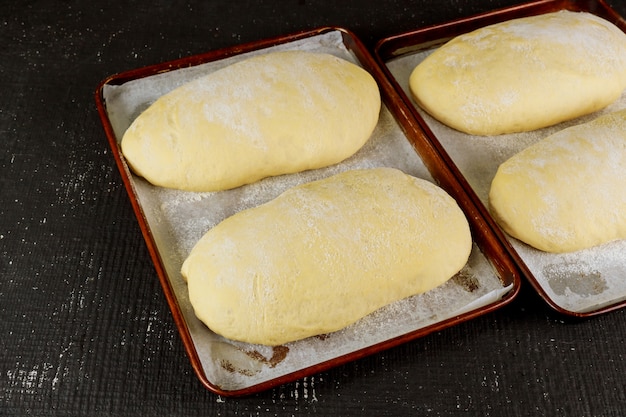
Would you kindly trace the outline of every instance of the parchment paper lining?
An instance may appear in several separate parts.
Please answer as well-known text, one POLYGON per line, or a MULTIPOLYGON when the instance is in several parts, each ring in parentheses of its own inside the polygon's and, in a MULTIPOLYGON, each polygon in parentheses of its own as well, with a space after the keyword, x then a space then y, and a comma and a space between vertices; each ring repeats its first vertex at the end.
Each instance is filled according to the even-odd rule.
MULTIPOLYGON (((586 250, 565 254, 550 254, 535 249, 509 236, 509 240, 535 278, 537 282, 555 304, 568 311, 582 313, 599 309, 626 299, 626 239, 586 250)), ((564 128, 590 121, 604 114, 626 108, 626 93, 619 100, 601 111, 553 126, 529 132, 496 136, 473 136, 451 129, 428 115, 413 101, 414 105, 481 201, 488 208, 488 195, 491 183, 499 165, 521 150, 564 128)), ((411 97, 408 82, 412 70, 435 49, 432 49, 400 57, 386 63, 388 68, 407 96, 411 97)))
MULTIPOLYGON (((243 209, 255 206, 275 197, 288 187, 328 176, 349 169, 383 166, 396 167, 411 175, 433 181, 424 165, 412 148, 387 108, 383 106, 378 126, 369 141, 357 154, 340 164, 323 169, 265 179, 257 183, 222 192, 208 193, 193 193, 154 187, 141 178, 132 175, 132 181, 153 236, 208 380, 225 390, 243 389, 370 346, 495 302, 511 290, 511 286, 504 288, 489 262, 475 245, 469 262, 459 275, 440 288, 399 302, 382 309, 341 331, 322 337, 315 337, 292 343, 279 349, 233 342, 211 332, 195 316, 188 297, 187 288, 179 272, 183 261, 197 240, 209 229, 223 219, 243 209)), ((159 96, 189 80, 255 54, 287 49, 297 49, 330 53, 358 64, 357 59, 344 47, 340 32, 330 33, 210 63, 135 80, 119 86, 106 85, 104 91, 108 114, 118 141, 133 119, 159 96)))

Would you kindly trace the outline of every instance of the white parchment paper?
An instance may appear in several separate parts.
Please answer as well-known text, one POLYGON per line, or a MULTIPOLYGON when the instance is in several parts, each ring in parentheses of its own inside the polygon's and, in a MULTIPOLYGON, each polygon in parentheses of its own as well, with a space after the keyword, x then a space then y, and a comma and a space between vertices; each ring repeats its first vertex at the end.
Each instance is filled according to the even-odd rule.
MULTIPOLYGON (((225 218, 241 210, 258 205, 275 197, 288 187, 328 176, 348 169, 388 166, 398 168, 409 174, 432 181, 431 176, 401 131, 387 108, 383 106, 378 125, 369 141, 356 155, 337 165, 322 169, 270 178, 231 190, 211 193, 193 193, 154 187, 138 176, 131 178, 160 255, 209 382, 226 390, 242 389, 360 350, 490 304, 499 300, 511 290, 511 286, 503 287, 490 263, 475 245, 468 264, 458 275, 440 288, 387 306, 344 330, 321 337, 313 337, 277 348, 233 342, 214 334, 195 317, 180 271, 182 263, 194 245, 206 231, 225 218)), ((249 56, 274 50, 297 49, 330 53, 358 64, 354 56, 344 47, 341 34, 334 32, 210 63, 135 80, 119 86, 106 85, 104 92, 108 114, 118 141, 134 118, 158 97, 185 82, 249 56)))
MULTIPOLYGON (((626 240, 617 241, 598 247, 566 254, 550 254, 535 249, 509 236, 509 240, 548 297, 557 305, 567 311, 582 313, 592 311, 626 300, 626 240)), ((414 105, 484 205, 488 208, 488 195, 491 183, 499 165, 521 150, 566 127, 583 123, 594 119, 603 114, 626 108, 626 93, 619 100, 602 111, 553 126, 529 132, 494 136, 473 136, 451 129, 428 115, 413 101, 414 105)), ((431 49, 403 56, 386 63, 388 68, 407 96, 411 98, 408 81, 412 70, 435 49, 431 49)))

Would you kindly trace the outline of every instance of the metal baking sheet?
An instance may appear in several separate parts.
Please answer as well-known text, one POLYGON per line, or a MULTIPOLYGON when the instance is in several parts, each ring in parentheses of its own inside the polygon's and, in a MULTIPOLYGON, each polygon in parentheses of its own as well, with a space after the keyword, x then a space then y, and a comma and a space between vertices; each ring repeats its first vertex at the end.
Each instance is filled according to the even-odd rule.
POLYGON ((408 139, 394 114, 402 104, 391 96, 393 89, 383 79, 374 59, 351 33, 342 28, 323 28, 318 30, 217 52, 112 76, 103 81, 96 92, 96 101, 110 145, 128 191, 172 312, 197 375, 204 385, 213 392, 229 396, 248 394, 309 375, 486 313, 509 302, 519 290, 520 276, 512 261, 480 217, 460 186, 431 149, 421 150, 429 157, 427 165, 416 150, 421 146, 408 139), (234 213, 270 200, 289 187, 351 169, 378 166, 396 167, 412 175, 438 183, 457 199, 470 220, 475 241, 470 260, 463 270, 446 284, 432 291, 389 305, 341 331, 319 337, 313 337, 274 348, 231 341, 213 333, 195 317, 180 270, 182 263, 194 245, 207 230, 234 213), (378 80, 385 99, 378 125, 366 145, 355 155, 342 163, 326 168, 270 178, 231 190, 211 193, 194 193, 156 187, 130 172, 119 149, 119 140, 134 118, 159 96, 189 80, 255 54, 286 49, 296 49, 331 53, 368 69, 378 80))
MULTIPOLYGON (((472 136, 449 128, 428 115, 415 103, 409 92, 408 79, 414 67, 439 46, 453 37, 487 25, 515 18, 560 10, 587 11, 605 18, 625 30, 626 22, 603 2, 542 1, 525 4, 427 28, 420 29, 381 40, 376 48, 375 55, 396 89, 409 108, 416 122, 449 164, 485 216, 489 218, 488 208, 488 194, 491 182, 499 165, 513 155, 528 146, 564 128, 592 120, 602 114, 626 108, 626 93, 614 104, 599 112, 532 132, 494 136, 472 136)), ((574 316, 591 316, 626 306, 626 239, 578 252, 559 254, 550 254, 535 249, 505 234, 510 244, 513 256, 529 281, 550 306, 562 313, 574 316)), ((493 219, 488 219, 494 228, 498 228, 493 219)))

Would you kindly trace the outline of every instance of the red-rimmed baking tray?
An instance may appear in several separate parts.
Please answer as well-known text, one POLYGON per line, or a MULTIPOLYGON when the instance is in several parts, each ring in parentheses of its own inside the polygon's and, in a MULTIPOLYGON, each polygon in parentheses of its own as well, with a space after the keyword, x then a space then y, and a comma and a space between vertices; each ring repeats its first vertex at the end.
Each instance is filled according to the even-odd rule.
POLYGON ((510 302, 520 289, 521 275, 507 252, 434 149, 411 124, 406 110, 373 57, 353 34, 344 28, 326 27, 212 52, 110 76, 97 87, 95 99, 105 132, 128 193, 169 305, 196 374, 206 388, 220 395, 237 396, 249 394, 304 377, 391 347, 490 312, 510 302), (213 225, 237 211, 269 200, 288 187, 350 169, 389 165, 438 184, 455 198, 468 217, 474 240, 473 251, 465 268, 444 285, 434 290, 387 306, 341 331, 273 348, 230 341, 213 333, 194 316, 185 285, 179 273, 181 264, 195 242, 213 225), (327 168, 271 178, 231 190, 211 193, 193 193, 155 187, 131 172, 119 148, 119 142, 126 128, 137 115, 159 96, 184 82, 255 54, 284 49, 298 49, 330 53, 348 60, 368 70, 378 82, 383 100, 379 123, 366 145, 352 157, 341 163, 327 168))
POLYGON ((432 51, 454 37, 488 25, 516 18, 563 10, 593 13, 613 23, 626 32, 626 21, 602 0, 547 0, 530 2, 400 34, 380 40, 376 46, 374 54, 383 71, 409 110, 409 116, 416 126, 439 153, 497 235, 508 242, 507 247, 521 271, 541 297, 553 308, 563 314, 576 317, 593 316, 626 306, 626 241, 619 241, 587 250, 564 254, 553 254, 543 253, 510 237, 500 230, 488 211, 488 192, 491 181, 499 164, 528 145, 570 125, 582 123, 597 117, 601 114, 626 108, 626 93, 615 103, 600 112, 533 132, 492 137, 480 137, 467 135, 447 127, 431 117, 416 104, 409 91, 408 78, 412 69, 432 51))

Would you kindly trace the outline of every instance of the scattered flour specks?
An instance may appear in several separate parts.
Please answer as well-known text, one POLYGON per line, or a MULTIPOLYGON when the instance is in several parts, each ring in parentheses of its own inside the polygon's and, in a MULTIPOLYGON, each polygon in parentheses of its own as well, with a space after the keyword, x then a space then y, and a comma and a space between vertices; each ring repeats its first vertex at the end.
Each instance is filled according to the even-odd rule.
POLYGON ((38 390, 43 388, 45 384, 52 384, 52 388, 55 389, 55 384, 54 379, 49 377, 54 372, 54 367, 51 363, 36 364, 31 367, 18 362, 14 368, 7 371, 5 376, 8 382, 8 386, 4 393, 0 394, 7 397, 9 392, 15 393, 16 392, 23 394, 35 394, 38 390))

